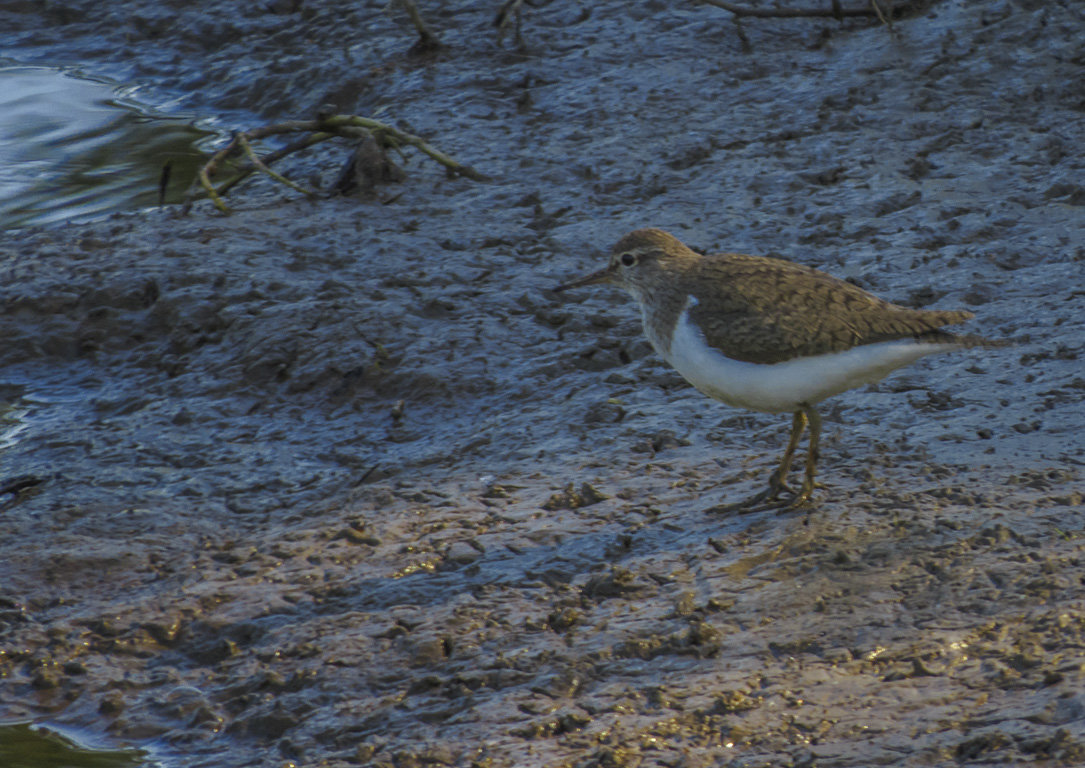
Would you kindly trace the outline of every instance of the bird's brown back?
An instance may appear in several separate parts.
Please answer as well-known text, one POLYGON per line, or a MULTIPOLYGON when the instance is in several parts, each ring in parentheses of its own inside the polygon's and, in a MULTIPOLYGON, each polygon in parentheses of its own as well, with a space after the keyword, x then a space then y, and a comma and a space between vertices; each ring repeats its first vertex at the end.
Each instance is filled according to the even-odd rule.
POLYGON ((904 339, 933 343, 957 343, 965 347, 987 342, 979 337, 957 335, 943 330, 942 326, 964 322, 973 316, 968 311, 914 310, 886 302, 854 285, 817 270, 783 260, 737 254, 715 254, 701 258, 697 269, 687 273, 685 289, 698 302, 690 308, 690 320, 701 328, 707 342, 729 358, 756 363, 772 364, 795 358, 842 351, 865 344, 904 339))

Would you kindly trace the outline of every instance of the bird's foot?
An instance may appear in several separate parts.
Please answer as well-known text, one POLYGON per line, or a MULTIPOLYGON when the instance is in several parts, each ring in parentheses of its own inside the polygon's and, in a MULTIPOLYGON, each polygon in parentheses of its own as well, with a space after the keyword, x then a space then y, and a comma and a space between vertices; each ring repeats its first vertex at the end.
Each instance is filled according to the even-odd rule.
MULTIPOLYGON (((777 509, 778 514, 805 507, 809 507, 812 503, 812 495, 815 489, 823 487, 822 483, 817 483, 807 479, 803 484, 798 492, 790 500, 788 504, 777 509)), ((803 522, 808 522, 808 518, 803 522)))
POLYGON ((818 487, 822 487, 820 483, 805 482, 797 492, 784 482, 773 479, 768 488, 742 501, 717 505, 707 509, 705 513, 718 514, 740 513, 745 514, 773 510, 780 514, 810 505, 813 491, 818 487))
POLYGON ((798 498, 799 494, 783 482, 774 479, 766 489, 744 500, 711 507, 705 512, 715 514, 743 513, 743 514, 782 508, 791 508, 794 504, 793 499, 798 498))

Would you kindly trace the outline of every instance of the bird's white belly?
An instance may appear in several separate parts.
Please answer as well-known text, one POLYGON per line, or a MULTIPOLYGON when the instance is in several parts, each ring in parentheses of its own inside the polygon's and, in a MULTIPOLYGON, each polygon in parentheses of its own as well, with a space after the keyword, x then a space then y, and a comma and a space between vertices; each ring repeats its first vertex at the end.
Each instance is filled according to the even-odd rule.
POLYGON ((810 405, 854 387, 878 381, 892 371, 928 354, 955 349, 956 345, 921 343, 909 340, 892 341, 863 345, 849 350, 811 357, 805 357, 774 364, 759 364, 730 359, 708 345, 699 331, 683 312, 666 353, 654 339, 653 344, 661 354, 683 377, 704 394, 733 406, 769 413, 796 411, 802 403, 810 405))

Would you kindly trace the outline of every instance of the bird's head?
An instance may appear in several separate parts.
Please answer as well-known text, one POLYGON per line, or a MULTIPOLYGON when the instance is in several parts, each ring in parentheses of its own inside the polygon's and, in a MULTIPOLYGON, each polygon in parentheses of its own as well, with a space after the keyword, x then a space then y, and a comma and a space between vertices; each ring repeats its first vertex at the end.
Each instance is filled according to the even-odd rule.
POLYGON ((555 287, 556 292, 595 284, 607 283, 626 289, 638 299, 653 292, 654 288, 670 280, 669 274, 698 259, 698 255, 688 248, 672 235, 659 229, 640 229, 623 236, 611 249, 608 265, 602 269, 568 283, 555 287))

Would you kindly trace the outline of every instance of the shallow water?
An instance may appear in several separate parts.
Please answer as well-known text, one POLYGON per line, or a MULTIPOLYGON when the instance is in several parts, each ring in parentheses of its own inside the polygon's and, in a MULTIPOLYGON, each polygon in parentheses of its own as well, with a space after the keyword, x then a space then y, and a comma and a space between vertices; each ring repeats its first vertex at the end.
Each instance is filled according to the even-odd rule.
POLYGON ((163 165, 170 162, 171 170, 166 196, 167 203, 180 201, 203 155, 200 149, 214 134, 197 126, 192 118, 166 116, 138 100, 139 89, 87 78, 49 67, 0 66, 0 229, 46 224, 67 220, 84 220, 114 211, 156 205, 163 165))
POLYGON ((59 730, 27 723, 0 724, 0 764, 8 768, 134 768, 141 766, 147 768, 158 763, 146 761, 146 752, 138 749, 115 749, 97 748, 84 743, 76 732, 70 729, 59 730))

